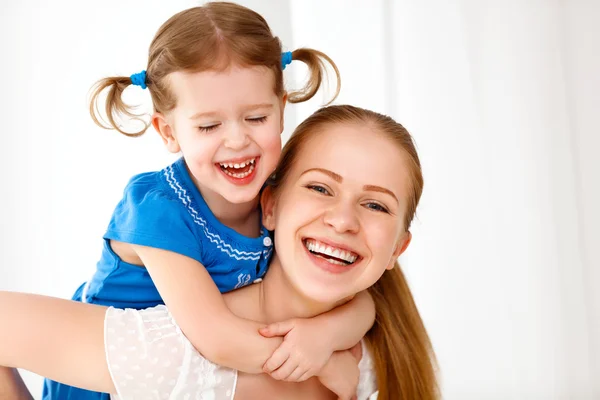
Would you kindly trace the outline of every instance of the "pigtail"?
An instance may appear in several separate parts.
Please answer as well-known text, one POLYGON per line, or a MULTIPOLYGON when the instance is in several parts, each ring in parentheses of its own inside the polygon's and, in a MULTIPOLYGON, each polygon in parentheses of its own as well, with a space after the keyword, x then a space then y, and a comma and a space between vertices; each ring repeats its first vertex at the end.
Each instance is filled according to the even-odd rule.
POLYGON ((139 118, 144 114, 137 114, 133 111, 134 107, 125 103, 122 98, 123 91, 132 83, 131 77, 107 77, 97 81, 91 89, 92 93, 89 106, 90 115, 94 122, 100 127, 106 129, 112 129, 116 130, 122 134, 131 137, 135 137, 140 136, 145 133, 150 124, 139 118), (120 117, 125 116, 135 120, 141 121, 144 125, 142 129, 136 132, 125 132, 122 128, 116 121, 116 117, 120 117), (106 89, 108 89, 104 107, 104 115, 108 121, 104 120, 103 115, 100 111, 99 96, 106 89))
POLYGON ((292 52, 292 60, 302 61, 308 66, 309 72, 309 77, 307 83, 302 89, 289 93, 288 100, 291 103, 298 103, 306 101, 312 98, 316 93, 320 87, 324 79, 327 75, 327 63, 331 66, 335 72, 336 76, 336 90, 333 96, 325 105, 331 104, 337 97, 339 93, 341 84, 341 80, 339 71, 336 65, 331 58, 322 52, 313 49, 305 48, 300 48, 292 52))

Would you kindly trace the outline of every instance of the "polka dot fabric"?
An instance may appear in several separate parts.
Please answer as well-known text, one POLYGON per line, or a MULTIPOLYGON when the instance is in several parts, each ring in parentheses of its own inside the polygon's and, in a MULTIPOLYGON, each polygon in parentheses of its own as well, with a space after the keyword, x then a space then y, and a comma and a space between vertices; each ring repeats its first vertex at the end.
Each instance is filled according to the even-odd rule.
POLYGON ((193 347, 176 324, 165 306, 160 306, 144 310, 108 308, 105 319, 105 344, 108 366, 118 394, 110 396, 114 400, 152 399, 232 400, 237 376, 236 371, 218 366, 203 358, 193 347))
MULTIPOLYGON (((108 365, 117 393, 111 396, 111 400, 136 400, 140 399, 171 400, 234 400, 237 372, 212 363, 201 356, 183 334, 164 305, 159 306, 143 310, 108 308, 105 318, 105 346, 108 365)), ((376 379, 373 368, 373 361, 363 342, 363 356, 359 364, 360 376, 357 394, 358 400, 377 400, 376 379)))

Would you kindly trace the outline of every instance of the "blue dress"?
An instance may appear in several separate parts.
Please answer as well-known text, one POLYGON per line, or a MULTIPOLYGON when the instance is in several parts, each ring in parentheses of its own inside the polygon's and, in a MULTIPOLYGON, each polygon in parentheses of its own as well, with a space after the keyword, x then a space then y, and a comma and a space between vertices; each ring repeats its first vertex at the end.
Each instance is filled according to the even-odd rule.
MULTIPOLYGON (((264 275, 273 251, 273 243, 269 232, 263 225, 259 238, 248 238, 219 222, 208 207, 192 180, 182 158, 161 171, 144 173, 134 176, 125 188, 123 197, 115 209, 104 237, 102 254, 93 278, 80 286, 71 299, 75 300, 119 308, 142 309, 164 304, 146 268, 123 262, 112 250, 109 241, 113 240, 167 250, 187 256, 200 262, 207 270, 222 293, 250 284, 264 275)), ((109 400, 109 394, 87 391, 45 379, 42 399, 109 400)))

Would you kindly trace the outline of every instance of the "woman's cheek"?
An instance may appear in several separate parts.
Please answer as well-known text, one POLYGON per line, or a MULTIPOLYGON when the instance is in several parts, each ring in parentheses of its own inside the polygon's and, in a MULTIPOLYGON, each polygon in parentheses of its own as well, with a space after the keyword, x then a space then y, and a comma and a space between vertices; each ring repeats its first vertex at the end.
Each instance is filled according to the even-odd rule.
POLYGON ((370 240, 374 247, 377 251, 378 255, 381 256, 393 253, 393 247, 395 242, 395 238, 397 235, 396 230, 392 227, 372 226, 367 236, 370 240))

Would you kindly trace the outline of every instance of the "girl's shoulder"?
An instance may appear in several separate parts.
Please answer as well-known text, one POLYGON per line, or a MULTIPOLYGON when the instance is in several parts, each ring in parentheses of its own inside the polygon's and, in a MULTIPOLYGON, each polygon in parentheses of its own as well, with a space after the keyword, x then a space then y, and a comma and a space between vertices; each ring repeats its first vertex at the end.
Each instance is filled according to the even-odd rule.
POLYGON ((155 199, 170 200, 178 200, 177 192, 178 193, 176 182, 182 179, 177 176, 181 174, 180 170, 177 166, 181 161, 179 160, 174 163, 160 170, 139 173, 131 177, 124 188, 123 195, 124 198, 129 197, 130 199, 147 200, 155 199))

